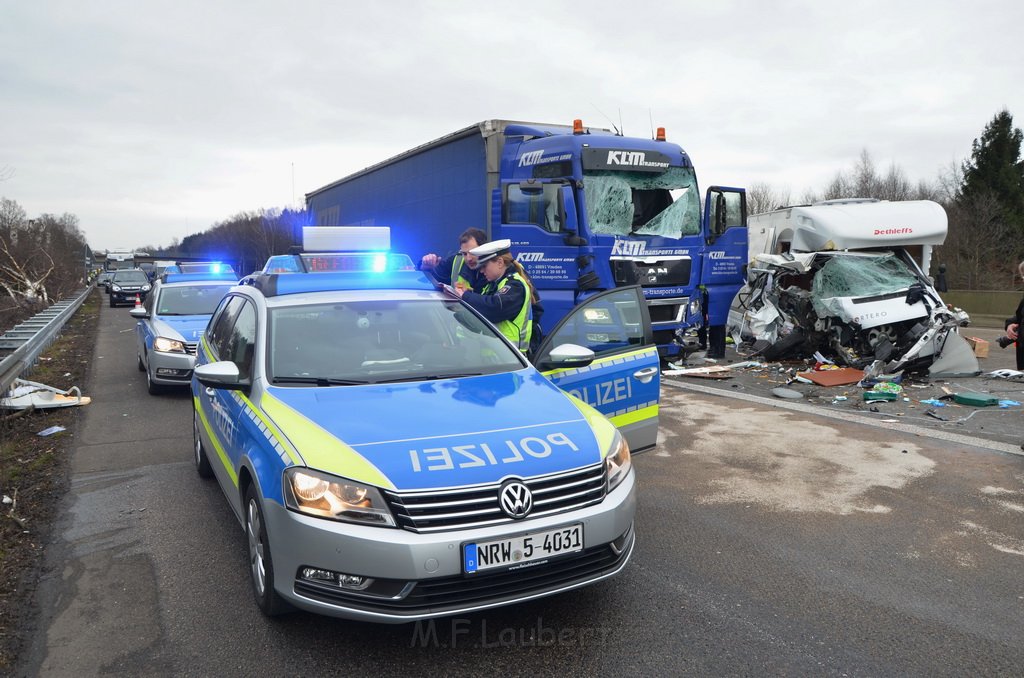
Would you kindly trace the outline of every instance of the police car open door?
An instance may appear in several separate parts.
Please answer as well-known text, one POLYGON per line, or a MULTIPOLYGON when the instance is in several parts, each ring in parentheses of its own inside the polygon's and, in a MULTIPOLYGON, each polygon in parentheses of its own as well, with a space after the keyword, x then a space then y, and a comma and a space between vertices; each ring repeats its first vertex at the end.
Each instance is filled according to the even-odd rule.
POLYGON ((640 286, 633 286, 609 290, 589 298, 571 311, 544 340, 534 357, 534 362, 551 381, 561 389, 594 407, 612 421, 624 435, 633 452, 654 446, 657 440, 660 385, 659 357, 653 337, 648 309, 640 286), (596 357, 591 364, 579 367, 552 369, 549 359, 552 349, 565 344, 573 344, 591 349, 596 357))

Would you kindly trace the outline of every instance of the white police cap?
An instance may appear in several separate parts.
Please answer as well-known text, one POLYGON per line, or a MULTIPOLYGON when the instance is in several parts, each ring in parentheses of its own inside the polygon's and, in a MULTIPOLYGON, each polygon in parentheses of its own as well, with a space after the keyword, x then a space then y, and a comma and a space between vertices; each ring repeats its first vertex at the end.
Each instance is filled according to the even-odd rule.
POLYGON ((484 244, 470 250, 469 253, 475 256, 479 263, 483 263, 502 254, 510 252, 511 248, 511 239, 501 239, 484 244))

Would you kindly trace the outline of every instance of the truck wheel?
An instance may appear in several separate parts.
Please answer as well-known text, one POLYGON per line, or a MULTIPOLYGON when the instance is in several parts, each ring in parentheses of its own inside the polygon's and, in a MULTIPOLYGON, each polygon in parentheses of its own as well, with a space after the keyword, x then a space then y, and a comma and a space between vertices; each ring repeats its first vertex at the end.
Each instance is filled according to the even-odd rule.
POLYGON ((203 446, 200 435, 198 414, 194 409, 193 414, 194 423, 193 427, 194 441, 194 461, 198 475, 203 478, 209 478, 213 476, 212 468, 208 457, 203 446))
POLYGON ((251 580, 257 605, 266 616, 276 616, 288 611, 291 607, 276 591, 274 584, 275 575, 269 542, 262 510, 253 485, 249 485, 245 493, 246 530, 251 580))

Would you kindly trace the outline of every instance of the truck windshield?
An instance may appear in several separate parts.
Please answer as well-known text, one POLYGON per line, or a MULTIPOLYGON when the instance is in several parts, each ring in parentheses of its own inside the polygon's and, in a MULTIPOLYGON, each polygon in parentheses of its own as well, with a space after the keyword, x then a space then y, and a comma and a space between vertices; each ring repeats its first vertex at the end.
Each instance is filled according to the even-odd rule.
POLYGON ((673 238, 699 234, 701 229, 699 201, 695 174, 691 168, 671 167, 662 174, 600 170, 584 171, 584 190, 589 228, 594 233, 622 236, 635 235, 654 235, 673 238))

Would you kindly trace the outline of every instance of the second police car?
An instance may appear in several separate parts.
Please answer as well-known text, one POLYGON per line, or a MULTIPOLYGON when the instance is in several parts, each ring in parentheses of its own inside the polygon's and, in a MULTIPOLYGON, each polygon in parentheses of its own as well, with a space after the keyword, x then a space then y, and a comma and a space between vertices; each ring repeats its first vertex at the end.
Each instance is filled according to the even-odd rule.
POLYGON ((568 316, 540 347, 534 367, 491 325, 459 299, 444 294, 417 271, 263 274, 251 277, 224 297, 200 343, 193 382, 195 463, 200 476, 215 476, 247 535, 250 575, 258 607, 271 616, 295 607, 332 616, 395 623, 480 610, 570 590, 613 576, 624 568, 634 548, 635 482, 629 452, 654 445, 658 429, 658 357, 640 287, 620 288, 594 296, 568 316))
POLYGON ((136 327, 137 366, 140 371, 145 372, 148 392, 155 395, 170 386, 186 386, 190 383, 199 339, 217 305, 226 293, 238 281, 233 273, 207 273, 196 274, 165 273, 155 282, 152 290, 141 306, 131 309, 130 314, 138 320, 136 327))

